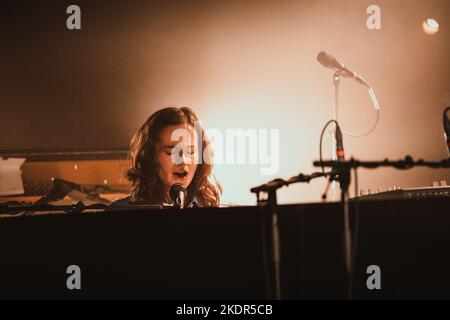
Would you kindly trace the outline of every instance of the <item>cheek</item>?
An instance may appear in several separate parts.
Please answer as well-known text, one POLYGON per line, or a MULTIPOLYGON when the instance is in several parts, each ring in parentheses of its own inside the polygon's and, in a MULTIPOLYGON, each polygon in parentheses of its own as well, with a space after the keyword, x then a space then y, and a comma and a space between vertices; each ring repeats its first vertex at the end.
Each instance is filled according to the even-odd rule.
POLYGON ((167 155, 163 154, 158 157, 158 162, 160 174, 164 175, 164 176, 168 174, 171 170, 172 165, 171 161, 171 157, 167 155))
POLYGON ((189 166, 189 171, 192 178, 195 175, 197 167, 197 164, 189 164, 191 165, 187 165, 189 166))

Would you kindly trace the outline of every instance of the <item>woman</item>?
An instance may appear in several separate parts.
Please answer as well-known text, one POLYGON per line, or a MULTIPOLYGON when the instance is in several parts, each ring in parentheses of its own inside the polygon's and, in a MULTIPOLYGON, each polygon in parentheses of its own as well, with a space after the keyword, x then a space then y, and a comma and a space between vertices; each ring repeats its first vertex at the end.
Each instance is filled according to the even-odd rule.
POLYGON ((181 184, 187 191, 187 207, 193 207, 197 206, 204 207, 219 206, 220 200, 221 187, 217 180, 215 185, 209 181, 212 171, 211 161, 204 161, 204 151, 208 152, 210 148, 203 129, 199 127, 199 120, 191 109, 185 107, 179 108, 169 107, 160 110, 151 115, 132 138, 130 151, 131 167, 127 173, 127 178, 131 183, 131 193, 129 197, 116 201, 112 205, 143 204, 153 204, 172 203, 169 193, 171 187, 175 184, 181 184))

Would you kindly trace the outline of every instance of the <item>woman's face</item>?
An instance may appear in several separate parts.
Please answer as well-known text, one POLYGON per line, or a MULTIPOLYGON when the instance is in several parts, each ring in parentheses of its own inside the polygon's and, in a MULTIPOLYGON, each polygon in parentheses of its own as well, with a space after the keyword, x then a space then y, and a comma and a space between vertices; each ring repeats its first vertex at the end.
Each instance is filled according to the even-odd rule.
POLYGON ((182 184, 186 189, 191 182, 194 176, 197 167, 199 150, 198 149, 197 134, 193 127, 188 125, 175 125, 166 127, 161 131, 159 142, 156 148, 156 153, 155 158, 157 162, 157 167, 159 178, 163 182, 166 194, 175 183, 182 184))

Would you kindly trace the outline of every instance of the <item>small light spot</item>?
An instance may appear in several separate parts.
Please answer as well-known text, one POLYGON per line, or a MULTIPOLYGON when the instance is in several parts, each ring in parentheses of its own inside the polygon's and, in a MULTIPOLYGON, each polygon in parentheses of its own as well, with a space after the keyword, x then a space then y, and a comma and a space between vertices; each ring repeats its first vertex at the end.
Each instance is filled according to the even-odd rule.
POLYGON ((429 18, 422 22, 423 29, 425 33, 431 35, 437 33, 439 30, 439 25, 437 21, 431 18, 429 18))

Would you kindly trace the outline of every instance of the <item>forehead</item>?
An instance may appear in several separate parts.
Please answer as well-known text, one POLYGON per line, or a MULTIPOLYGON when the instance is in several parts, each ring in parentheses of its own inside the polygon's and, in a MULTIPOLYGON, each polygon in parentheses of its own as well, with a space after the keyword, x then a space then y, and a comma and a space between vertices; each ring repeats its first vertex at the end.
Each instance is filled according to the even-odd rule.
POLYGON ((180 141, 184 140, 184 135, 190 140, 191 144, 194 144, 197 137, 196 133, 193 127, 187 124, 183 124, 179 125, 174 125, 168 126, 163 129, 160 134, 159 141, 161 146, 176 145, 180 141))

